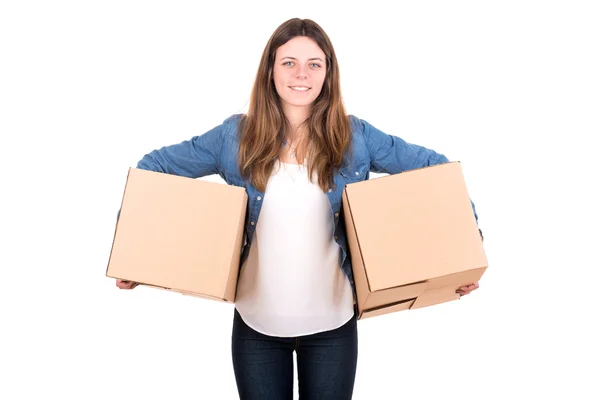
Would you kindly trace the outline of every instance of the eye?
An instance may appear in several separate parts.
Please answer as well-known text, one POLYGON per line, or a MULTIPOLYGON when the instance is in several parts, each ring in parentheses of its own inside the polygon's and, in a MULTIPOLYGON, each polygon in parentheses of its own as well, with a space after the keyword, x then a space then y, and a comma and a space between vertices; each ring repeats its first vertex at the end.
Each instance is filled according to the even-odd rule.
POLYGON ((288 64, 293 64, 293 62, 291 61, 287 61, 283 63, 284 66, 288 66, 288 64))
POLYGON ((320 68, 321 66, 320 64, 316 63, 312 63, 310 64, 316 68, 320 68))

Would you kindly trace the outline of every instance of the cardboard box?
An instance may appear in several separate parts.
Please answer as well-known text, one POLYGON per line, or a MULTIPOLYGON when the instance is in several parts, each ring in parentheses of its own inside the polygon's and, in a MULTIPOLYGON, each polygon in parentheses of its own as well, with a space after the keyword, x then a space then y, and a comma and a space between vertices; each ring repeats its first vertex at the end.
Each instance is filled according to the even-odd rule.
POLYGON ((109 277, 133 281, 143 284, 182 293, 233 303, 235 298, 240 258, 243 241, 244 223, 248 198, 244 188, 133 168, 130 168, 106 274, 109 277))
POLYGON ((460 298, 455 289, 479 280, 487 267, 487 261, 459 161, 423 168, 347 185, 343 193, 343 210, 358 299, 359 319, 399 311, 434 305, 460 298))

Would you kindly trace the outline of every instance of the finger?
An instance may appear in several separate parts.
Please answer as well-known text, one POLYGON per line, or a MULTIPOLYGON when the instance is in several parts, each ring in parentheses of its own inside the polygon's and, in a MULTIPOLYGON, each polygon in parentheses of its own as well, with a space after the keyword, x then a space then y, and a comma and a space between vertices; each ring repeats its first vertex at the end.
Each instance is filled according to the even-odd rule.
POLYGON ((130 289, 134 287, 135 283, 136 282, 126 281, 117 281, 116 286, 120 288, 121 289, 130 289))

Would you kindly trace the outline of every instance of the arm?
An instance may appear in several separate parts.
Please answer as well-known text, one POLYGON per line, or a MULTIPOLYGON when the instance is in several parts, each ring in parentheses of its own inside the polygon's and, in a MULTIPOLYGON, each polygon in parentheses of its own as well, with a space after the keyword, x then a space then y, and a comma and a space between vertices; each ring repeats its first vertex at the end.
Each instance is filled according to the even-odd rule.
POLYGON ((363 120, 359 120, 361 129, 369 151, 371 162, 370 168, 372 172, 394 174, 414 169, 448 162, 448 159, 443 155, 422 146, 411 144, 398 137, 384 133, 367 122, 363 120))
MULTIPOLYGON (((409 143, 398 137, 384 133, 367 122, 357 118, 356 121, 359 125, 359 130, 362 132, 366 142, 370 157, 370 170, 373 172, 394 174, 409 170, 445 163, 449 161, 447 157, 428 148, 414 144, 409 143)), ((471 200, 471 204, 476 221, 478 224, 478 216, 473 202, 471 200)))
POLYGON ((219 163, 219 156, 222 146, 222 135, 223 125, 220 125, 203 134, 177 144, 166 146, 145 155, 137 164, 137 168, 147 170, 188 177, 195 178, 218 173, 219 163))

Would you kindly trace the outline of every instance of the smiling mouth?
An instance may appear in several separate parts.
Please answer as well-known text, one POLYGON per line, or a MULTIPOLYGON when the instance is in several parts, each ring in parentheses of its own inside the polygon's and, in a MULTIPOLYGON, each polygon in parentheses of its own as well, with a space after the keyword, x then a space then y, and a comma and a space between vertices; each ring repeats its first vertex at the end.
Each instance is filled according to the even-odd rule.
POLYGON ((298 86, 287 86, 291 89, 298 92, 305 92, 311 89, 310 87, 298 86))

